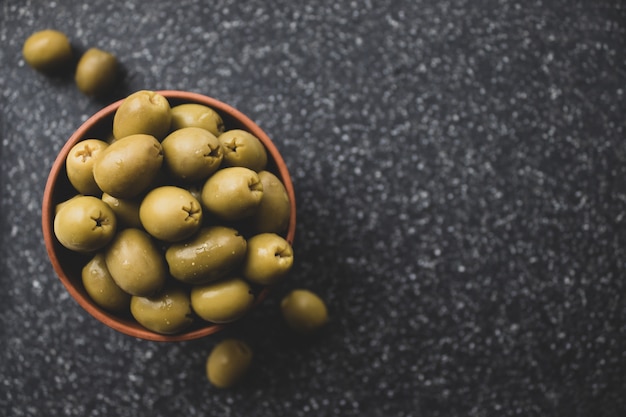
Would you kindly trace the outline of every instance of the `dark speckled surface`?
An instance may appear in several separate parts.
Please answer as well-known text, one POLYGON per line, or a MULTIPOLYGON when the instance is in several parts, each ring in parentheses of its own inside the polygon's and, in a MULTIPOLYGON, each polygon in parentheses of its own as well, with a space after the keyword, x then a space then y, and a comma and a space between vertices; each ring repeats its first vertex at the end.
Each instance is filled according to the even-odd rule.
POLYGON ((0 414, 8 416, 454 416, 622 416, 626 408, 626 131, 626 6, 620 1, 499 0, 336 1, 167 1, 55 2, 5 0, 0 2, 1 192, 0 414), (40 231, 41 199, 48 171, 63 142, 88 117, 110 101, 140 89, 183 89, 210 95, 237 107, 259 124, 277 144, 292 172, 299 202, 295 268, 258 311, 224 333, 193 342, 162 344, 128 338, 98 323, 68 297, 48 262, 40 231), (98 101, 81 95, 70 77, 48 78, 25 66, 20 49, 30 32, 52 27, 66 32, 79 52, 93 45, 117 54, 125 76, 110 98, 98 101), (296 286, 315 290, 327 301, 332 318, 326 330, 313 341, 297 341, 282 325, 277 307, 281 296, 296 286), (213 344, 230 334, 246 339, 256 352, 253 368, 244 383, 235 390, 218 391, 204 379, 204 361, 213 344))

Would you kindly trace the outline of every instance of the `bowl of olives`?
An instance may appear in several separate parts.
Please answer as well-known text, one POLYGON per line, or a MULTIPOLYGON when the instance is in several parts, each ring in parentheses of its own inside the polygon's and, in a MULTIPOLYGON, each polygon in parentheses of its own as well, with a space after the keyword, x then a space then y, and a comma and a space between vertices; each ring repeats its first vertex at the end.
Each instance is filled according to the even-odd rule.
POLYGON ((295 193, 288 169, 277 147, 261 128, 240 111, 218 100, 198 93, 169 90, 157 91, 141 90, 105 107, 82 124, 65 143, 52 166, 44 191, 42 210, 42 226, 44 241, 50 261, 62 284, 83 309, 104 324, 129 336, 156 341, 180 341, 201 338, 219 331, 247 314, 266 298, 271 288, 286 277, 293 264, 293 242, 296 224, 295 193))

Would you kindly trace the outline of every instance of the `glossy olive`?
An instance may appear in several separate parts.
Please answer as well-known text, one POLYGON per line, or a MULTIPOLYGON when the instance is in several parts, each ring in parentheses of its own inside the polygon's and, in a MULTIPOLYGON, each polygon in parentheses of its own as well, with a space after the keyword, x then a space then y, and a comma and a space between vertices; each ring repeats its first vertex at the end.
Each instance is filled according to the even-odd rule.
POLYGON ((163 186, 151 190, 142 201, 139 210, 140 221, 146 231, 155 238, 168 242, 175 242, 188 238, 198 231, 202 224, 202 209, 197 199, 187 190, 173 186, 163 186))
POLYGON ((133 296, 130 303, 130 307, 131 313, 137 322, 148 329, 161 334, 174 334, 184 330, 190 326, 193 322, 193 317, 188 290, 175 286, 169 286, 152 296, 147 297, 133 296))
POLYGON ((103 193, 101 199, 108 204, 115 214, 119 225, 129 227, 138 228, 142 227, 139 216, 140 201, 133 199, 121 199, 114 197, 107 193, 103 193))
POLYGON ((111 276, 106 265, 103 253, 98 253, 84 266, 81 272, 82 283, 87 293, 96 304, 105 309, 114 312, 123 312, 128 311, 130 303, 130 295, 121 289, 115 282, 111 276))
POLYGON ((101 152, 94 163, 93 170, 94 179, 99 188, 104 192, 118 198, 131 198, 137 196, 147 188, 158 174, 163 162, 163 154, 161 145, 154 136, 143 134, 127 136, 114 142, 101 152))
POLYGON ((257 173, 250 169, 242 167, 229 167, 221 169, 216 172, 205 182, 202 192, 202 203, 207 210, 223 220, 239 220, 252 215, 260 204, 263 194, 263 186, 257 173))
POLYGON ((79 252, 89 252, 97 250, 108 244, 115 235, 117 224, 115 215, 108 205, 98 198, 91 196, 81 196, 70 199, 61 206, 55 216, 53 226, 56 237, 65 248, 79 252))
POLYGON ((189 127, 176 130, 168 135, 162 142, 165 165, 172 176, 187 182, 204 181, 219 168, 223 158, 223 152, 221 144, 215 135, 204 129, 196 127, 189 127))
POLYGON ((273 233, 262 233, 249 238, 247 242, 248 246, 242 272, 244 277, 252 283, 263 285, 272 285, 282 280, 292 268, 294 258, 292 247, 284 238, 277 234, 273 233))
POLYGON ((258 208, 253 215, 251 219, 253 230, 257 233, 264 233, 268 232, 275 233, 282 233, 288 228, 291 211, 291 207, 288 195, 285 186, 277 176, 268 171, 262 171, 257 174, 263 186, 263 197, 258 208))
POLYGON ((97 139, 87 139, 79 142, 71 148, 66 159, 66 170, 68 178, 73 187, 80 193, 87 195, 99 196, 101 192, 93 177, 93 169, 94 161, 101 152, 109 146, 107 142, 97 139))
POLYGON ((89 48, 81 57, 77 65, 75 73, 75 81, 80 91, 89 96, 98 96, 109 92, 116 82, 118 70, 118 65, 116 57, 112 54, 97 48, 89 48))
POLYGON ((56 71, 62 69, 70 63, 72 59, 72 49, 69 40, 65 34, 59 31, 49 29, 36 32, 27 38, 23 46, 22 53, 26 63, 36 70, 47 72, 56 71))
POLYGON ((243 341, 236 339, 225 339, 214 347, 207 359, 206 366, 206 372, 208 380, 217 388, 229 388, 239 383, 248 371, 251 365, 253 356, 251 348, 243 341))
POLYGON ((303 289, 297 289, 292 291, 283 298, 280 305, 282 315, 287 325, 295 331, 302 334, 310 334, 317 331, 327 323, 328 319, 328 313, 326 305, 320 297, 311 291, 303 289))
POLYGON ((156 92, 147 90, 140 90, 126 97, 115 113, 113 123, 113 134, 116 139, 120 139, 126 136, 137 134, 143 134, 152 135, 160 141, 169 133, 171 122, 171 108, 168 100, 162 95, 156 92))
POLYGON ((171 275, 180 281, 191 284, 203 284, 223 278, 230 274, 234 269, 240 265, 246 254, 247 243, 244 237, 239 234, 237 230, 222 226, 210 226, 202 229, 189 240, 172 244, 166 251, 165 256, 171 275))
POLYGON ((151 296, 164 287, 167 276, 167 267, 164 259, 157 246, 146 232, 138 229, 130 228, 119 231, 105 251, 105 261, 108 269, 116 284, 126 292, 132 295, 145 296, 151 296))
POLYGON ((224 161, 229 166, 236 166, 248 168, 258 172, 266 168, 267 160, 267 151, 259 139, 247 131, 239 129, 233 129, 225 132, 218 137, 224 149, 224 161))
POLYGON ((234 321, 240 318, 253 306, 255 298, 250 286, 246 281, 240 278, 229 278, 204 285, 194 286, 191 291, 191 302, 192 308, 197 315, 205 320, 216 323, 226 323, 234 321))
POLYGON ((187 127, 195 127, 202 128, 217 136, 221 135, 224 131, 224 123, 222 117, 213 109, 207 106, 195 103, 187 103, 172 107, 171 131, 187 127))

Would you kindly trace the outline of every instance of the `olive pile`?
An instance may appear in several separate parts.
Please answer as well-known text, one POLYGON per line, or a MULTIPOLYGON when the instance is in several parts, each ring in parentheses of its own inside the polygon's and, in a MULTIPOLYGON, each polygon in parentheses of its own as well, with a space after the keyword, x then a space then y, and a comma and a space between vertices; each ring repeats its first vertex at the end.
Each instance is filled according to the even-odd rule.
POLYGON ((284 278, 293 265, 293 249, 282 235, 288 228, 291 207, 287 191, 279 178, 267 169, 268 159, 266 149, 258 138, 244 130, 226 129, 220 115, 210 107, 199 104, 181 104, 172 107, 166 98, 157 92, 142 90, 127 96, 113 117, 111 136, 107 138, 88 138, 79 142, 69 151, 66 161, 67 176, 77 195, 57 205, 53 227, 56 238, 65 248, 87 255, 89 260, 82 269, 82 279, 85 290, 97 305, 109 311, 121 314, 130 313, 139 324, 152 331, 163 334, 172 334, 186 330, 196 319, 219 324, 238 320, 250 309, 260 288, 275 284, 284 278))

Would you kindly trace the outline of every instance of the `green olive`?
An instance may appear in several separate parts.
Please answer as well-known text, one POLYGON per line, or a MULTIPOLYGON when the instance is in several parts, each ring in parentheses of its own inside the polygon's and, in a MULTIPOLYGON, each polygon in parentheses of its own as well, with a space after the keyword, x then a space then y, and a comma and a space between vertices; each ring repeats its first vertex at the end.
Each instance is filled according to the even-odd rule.
POLYGON ((262 171, 257 174, 263 186, 263 197, 258 208, 254 214, 251 220, 253 228, 257 233, 264 233, 268 232, 277 233, 281 233, 285 231, 289 224, 291 209, 290 201, 284 185, 279 178, 269 171, 262 171))
POLYGON ((109 146, 108 143, 98 139, 87 139, 79 142, 71 148, 66 159, 66 170, 69 181, 78 192, 83 194, 96 196, 101 194, 101 190, 96 183, 93 176, 93 168, 94 162, 98 155, 109 146))
POLYGON ((190 299, 188 291, 182 288, 175 286, 168 286, 163 290, 152 296, 147 297, 133 296, 130 303, 130 307, 131 313, 137 322, 148 329, 161 334, 175 334, 189 327, 193 322, 193 313, 191 309, 190 299))
POLYGON ((50 72, 60 70, 69 64, 72 59, 72 48, 66 35, 60 31, 48 29, 36 32, 27 38, 22 49, 23 56, 28 65, 37 70, 44 72, 50 72))
POLYGON ((130 228, 119 231, 104 253, 107 267, 116 284, 126 292, 132 295, 151 296, 164 287, 167 276, 167 269, 165 261, 157 246, 146 232, 138 229, 130 228))
POLYGON ((202 192, 202 203, 209 211, 221 219, 230 221, 239 220, 252 215, 260 204, 263 194, 263 186, 257 173, 250 169, 242 167, 230 167, 221 169, 216 172, 205 182, 202 192))
POLYGON ((108 204, 115 214, 119 224, 124 226, 136 228, 140 228, 142 227, 139 216, 139 212, 140 202, 132 199, 119 199, 103 192, 101 199, 108 204))
POLYGON ((155 238, 168 242, 175 242, 188 238, 198 231, 202 224, 202 210, 199 202, 189 191, 175 186, 163 186, 151 190, 142 200, 139 211, 139 216, 144 229, 155 238))
POLYGON ((319 296, 309 290, 301 289, 297 289, 292 291, 281 300, 281 313, 288 326, 297 332, 303 334, 311 334, 317 331, 327 323, 328 319, 328 314, 326 306, 319 296))
POLYGON ((110 53, 97 48, 90 48, 81 57, 77 65, 75 73, 75 81, 80 91, 89 96, 98 96, 107 93, 115 84, 117 77, 118 65, 116 57, 110 53))
POLYGON ((236 339, 225 339, 214 347, 207 359, 206 370, 208 380, 217 388, 229 388, 240 382, 247 372, 252 362, 253 353, 250 347, 243 341, 236 339))
POLYGON ((91 196, 80 196, 70 199, 61 206, 55 216, 53 227, 56 237, 63 246, 71 250, 79 252, 89 252, 97 250, 108 244, 115 235, 117 223, 115 215, 108 205, 98 198, 91 196))
POLYGON ((193 103, 187 103, 172 107, 171 131, 187 127, 195 127, 202 128, 212 133, 213 135, 218 136, 224 132, 224 123, 220 115, 212 108, 204 105, 193 103))
POLYGON ((163 161, 162 147, 155 137, 147 134, 137 134, 124 137, 114 142, 101 152, 94 163, 93 170, 94 179, 99 188, 104 192, 118 198, 132 198, 144 191, 153 181, 158 174, 163 161))
POLYGON ((113 123, 113 133, 116 139, 120 139, 126 136, 137 134, 143 134, 152 135, 160 141, 166 136, 170 129, 171 121, 171 109, 168 100, 162 95, 156 92, 147 90, 140 90, 126 97, 115 113, 113 123))
POLYGON ((216 136, 210 132, 204 129, 196 127, 189 127, 176 130, 167 136, 162 142, 165 165, 172 175, 177 178, 187 182, 204 181, 219 168, 223 157, 223 151, 220 143, 216 136))
POLYGON ((266 168, 267 160, 267 152, 264 146, 258 138, 245 130, 238 129, 234 129, 225 132, 218 137, 224 149, 224 161, 229 166, 238 166, 248 168, 258 172, 266 168))
POLYGON ((252 237, 247 241, 248 246, 242 272, 244 277, 252 283, 263 285, 272 285, 282 280, 291 269, 293 264, 293 251, 291 245, 282 237, 274 233, 262 233, 252 237))
POLYGON ((166 251, 165 256, 171 275, 180 281, 191 284, 203 284, 223 278, 230 274, 241 262, 245 258, 247 244, 245 238, 239 234, 237 230, 222 226, 212 226, 201 229, 194 237, 189 240, 172 244, 166 251))
POLYGON ((106 266, 104 255, 103 253, 97 253, 83 268, 81 274, 83 285, 87 293, 96 304, 109 311, 116 312, 123 312, 128 311, 130 303, 130 295, 122 290, 115 282, 111 276, 106 266))
POLYGON ((192 308, 197 315, 203 319, 215 323, 226 323, 234 321, 240 318, 251 308, 254 303, 255 298, 248 283, 240 278, 231 278, 199 286, 194 286, 191 291, 191 302, 192 308))

